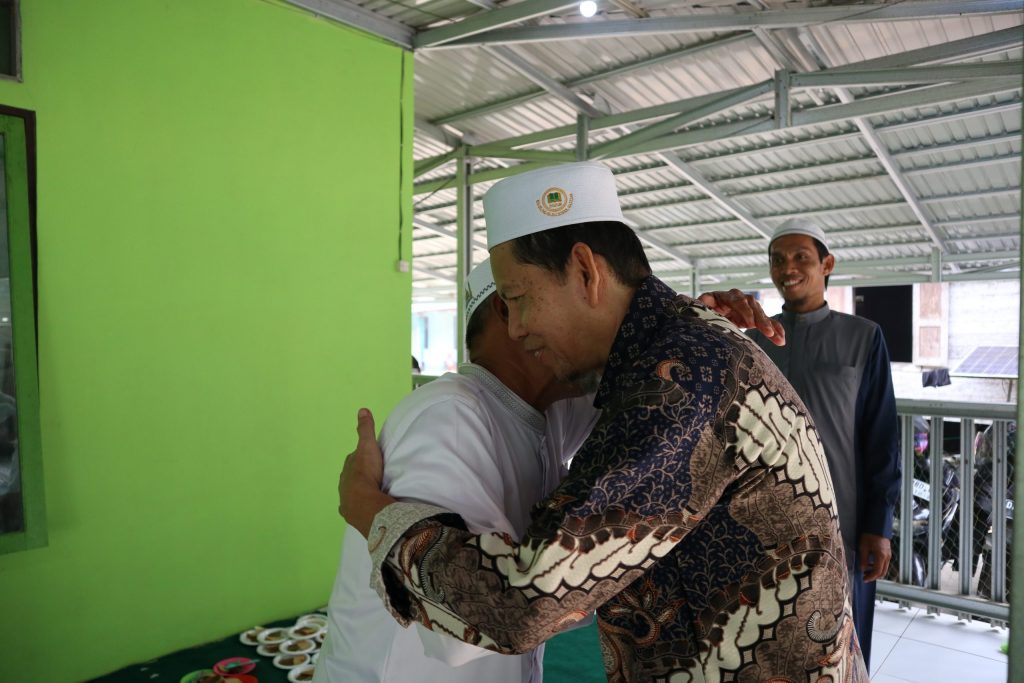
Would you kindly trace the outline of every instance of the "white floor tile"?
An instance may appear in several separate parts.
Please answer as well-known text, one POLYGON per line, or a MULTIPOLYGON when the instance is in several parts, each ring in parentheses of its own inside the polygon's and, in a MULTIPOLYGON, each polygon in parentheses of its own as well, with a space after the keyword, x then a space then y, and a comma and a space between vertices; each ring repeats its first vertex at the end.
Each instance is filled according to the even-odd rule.
POLYGON ((1008 659, 1000 650, 1000 646, 1009 640, 1009 631, 994 629, 985 623, 960 621, 953 616, 945 614, 928 615, 923 611, 914 618, 903 634, 901 638, 923 642, 1004 662, 1008 659))
POLYGON ((872 632, 872 651, 871 655, 872 671, 872 675, 880 670, 882 665, 899 639, 897 636, 875 630, 872 632))
POLYGON ((896 603, 888 602, 876 603, 873 624, 873 633, 886 633, 896 636, 901 636, 914 618, 921 610, 915 606, 907 609, 900 608, 896 603))
POLYGON ((971 681, 971 683, 1004 683, 1007 677, 1008 665, 1006 661, 1001 662, 991 659, 905 638, 901 638, 895 645, 889 655, 878 670, 879 674, 918 683, 935 683, 941 681, 971 681))

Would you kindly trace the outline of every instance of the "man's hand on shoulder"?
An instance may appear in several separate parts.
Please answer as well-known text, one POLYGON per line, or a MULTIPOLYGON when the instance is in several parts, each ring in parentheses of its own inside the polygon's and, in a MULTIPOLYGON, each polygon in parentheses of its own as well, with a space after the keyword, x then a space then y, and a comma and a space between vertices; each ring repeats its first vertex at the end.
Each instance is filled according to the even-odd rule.
POLYGON ((728 291, 715 291, 702 294, 698 297, 699 301, 741 328, 756 328, 777 346, 783 346, 785 342, 785 333, 781 323, 768 317, 764 312, 758 301, 751 295, 746 294, 736 288, 728 291))

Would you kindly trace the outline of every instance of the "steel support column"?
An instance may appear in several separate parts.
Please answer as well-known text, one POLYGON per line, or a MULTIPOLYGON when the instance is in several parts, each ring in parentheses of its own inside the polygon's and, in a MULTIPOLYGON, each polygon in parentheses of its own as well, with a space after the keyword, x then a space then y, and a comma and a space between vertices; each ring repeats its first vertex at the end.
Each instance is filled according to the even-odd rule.
POLYGON ((577 117, 576 142, 576 161, 583 161, 587 160, 589 156, 589 138, 590 118, 586 114, 580 113, 577 117))
POLYGON ((780 69, 775 72, 774 83, 775 105, 775 118, 776 128, 787 128, 792 125, 790 93, 790 79, 792 75, 790 71, 786 69, 780 69))
POLYGON ((1001 420, 993 421, 991 433, 993 465, 992 498, 992 545, 991 566, 992 600, 999 602, 1006 602, 1006 539, 1007 523, 1006 507, 1008 449, 1006 440, 1009 422, 1001 420))
POLYGON ((904 414, 900 416, 901 428, 901 441, 900 445, 901 467, 903 474, 901 481, 900 514, 898 528, 899 538, 898 575, 900 584, 910 584, 912 580, 913 527, 912 512, 914 460, 913 439, 913 415, 904 414))
POLYGON ((958 513, 960 521, 958 564, 960 569, 959 574, 959 592, 963 595, 970 595, 971 581, 976 565, 976 559, 973 553, 974 501, 974 471, 975 465, 974 454, 974 419, 963 418, 960 427, 961 438, 960 449, 961 457, 959 470, 960 492, 960 504, 958 513))
POLYGON ((464 294, 465 284, 472 266, 473 243, 472 238, 473 206, 472 186, 469 182, 472 170, 472 163, 466 152, 465 148, 461 146, 456 160, 457 172, 457 249, 456 276, 457 294, 456 338, 457 358, 459 363, 465 362, 468 358, 465 342, 466 318, 466 303, 464 294))
MULTIPOLYGON (((938 591, 941 571, 942 516, 944 492, 943 467, 944 462, 942 450, 944 425, 942 417, 931 416, 930 434, 929 501, 929 522, 927 532, 927 559, 925 587, 938 591)), ((901 550, 904 544, 913 546, 913 536, 901 536, 901 550)), ((929 607, 929 613, 933 613, 935 608, 929 607)), ((913 434, 912 425, 909 433, 913 434)))

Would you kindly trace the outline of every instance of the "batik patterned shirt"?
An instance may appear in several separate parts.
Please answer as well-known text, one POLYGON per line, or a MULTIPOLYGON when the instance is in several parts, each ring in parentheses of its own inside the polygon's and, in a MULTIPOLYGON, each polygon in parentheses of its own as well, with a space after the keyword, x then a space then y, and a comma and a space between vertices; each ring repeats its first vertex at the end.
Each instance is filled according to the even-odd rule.
POLYGON ((818 436, 803 404, 772 362, 749 339, 727 321, 651 276, 637 289, 613 345, 594 405, 603 410, 600 421, 573 461, 570 474, 552 494, 534 508, 530 528, 518 544, 505 534, 470 535, 456 514, 411 502, 391 504, 376 516, 369 536, 375 586, 394 616, 506 654, 528 650, 596 608, 608 682, 633 681, 867 681, 850 614, 846 570, 831 481, 818 436))

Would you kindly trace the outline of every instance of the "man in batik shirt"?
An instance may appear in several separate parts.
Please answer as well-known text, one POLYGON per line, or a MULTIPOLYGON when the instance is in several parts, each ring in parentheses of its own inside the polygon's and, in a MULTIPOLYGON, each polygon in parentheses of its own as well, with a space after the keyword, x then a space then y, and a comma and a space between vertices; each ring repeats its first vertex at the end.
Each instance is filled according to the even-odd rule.
POLYGON ((851 618, 848 582, 831 481, 818 437, 802 403, 776 367, 732 324, 653 277, 637 236, 623 223, 611 173, 600 164, 573 164, 526 173, 501 181, 484 198, 493 269, 499 294, 509 306, 509 333, 564 380, 600 382, 594 406, 604 411, 561 485, 533 510, 531 525, 519 544, 500 534, 470 535, 457 515, 433 506, 397 502, 379 491, 379 458, 367 413, 360 414, 360 446, 346 464, 339 486, 342 513, 368 540, 374 562, 373 582, 393 615, 503 653, 527 650, 596 608, 608 681, 867 681, 851 618))

